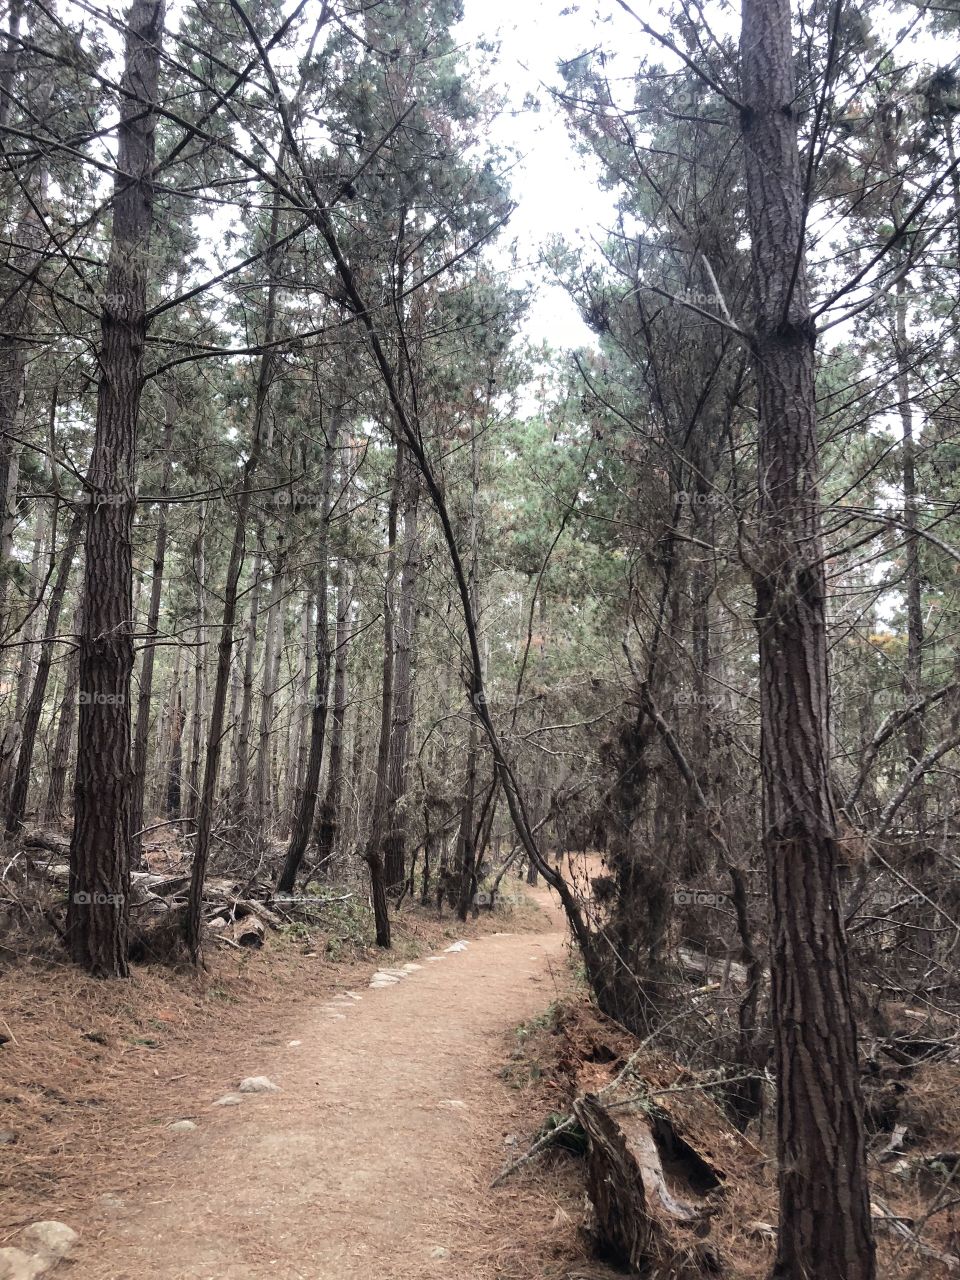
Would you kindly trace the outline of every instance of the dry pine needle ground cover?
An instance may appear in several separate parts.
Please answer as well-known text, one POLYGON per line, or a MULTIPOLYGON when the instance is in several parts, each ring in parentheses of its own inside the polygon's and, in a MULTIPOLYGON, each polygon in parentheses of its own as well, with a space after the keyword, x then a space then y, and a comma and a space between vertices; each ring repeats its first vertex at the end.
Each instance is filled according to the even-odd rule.
POLYGON ((537 927, 538 913, 522 907, 462 924, 446 915, 442 922, 430 911, 407 907, 397 919, 395 946, 387 957, 364 940, 343 939, 334 920, 329 930, 270 936, 263 951, 209 946, 204 973, 147 965, 135 967, 129 982, 101 982, 85 976, 62 958, 55 940, 45 937, 29 956, 0 971, 0 1033, 9 1038, 0 1047, 0 1246, 8 1243, 22 1225, 39 1217, 70 1218, 83 1204, 102 1197, 131 1194, 167 1138, 163 1127, 206 1107, 233 1083, 223 1074, 226 1061, 232 1074, 256 1074, 263 1049, 296 1034, 298 1015, 337 990, 364 984, 379 965, 402 963, 455 938, 537 927))

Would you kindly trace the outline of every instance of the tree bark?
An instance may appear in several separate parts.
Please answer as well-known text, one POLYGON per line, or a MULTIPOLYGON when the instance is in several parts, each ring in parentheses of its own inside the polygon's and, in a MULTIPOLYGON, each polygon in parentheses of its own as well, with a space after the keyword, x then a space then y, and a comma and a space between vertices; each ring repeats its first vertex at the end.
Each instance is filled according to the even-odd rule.
MULTIPOLYGON (((457 896, 457 911, 460 919, 465 920, 476 890, 476 867, 474 837, 474 815, 479 738, 479 720, 475 708, 471 708, 466 774, 457 847, 456 864, 458 877, 457 896)), ((475 431, 471 437, 471 473, 472 485, 469 524, 469 536, 470 542, 468 588, 472 618, 478 617, 479 591, 478 577, 480 529, 479 525, 480 463, 479 443, 475 431)), ((531 859, 531 884, 536 881, 536 867, 531 859)), ((482 671, 476 671, 476 679, 482 683, 482 671)))
POLYGON ((34 542, 29 571, 29 592, 27 598, 27 621, 19 632, 19 660, 13 718, 18 724, 22 723, 32 681, 35 651, 40 629, 42 596, 55 561, 54 531, 51 531, 51 544, 47 556, 49 563, 44 566, 48 529, 47 512, 41 511, 36 522, 34 542))
POLYGON ((166 818, 171 819, 182 817, 182 767, 183 761, 182 740, 186 717, 183 704, 184 702, 179 673, 176 673, 171 691, 171 703, 169 721, 169 731, 170 743, 169 764, 166 774, 164 798, 164 810, 166 818))
POLYGON ((406 861, 406 821, 404 801, 407 788, 408 759, 414 708, 414 656, 419 558, 418 509, 420 491, 419 476, 412 458, 405 452, 402 482, 403 496, 403 560, 400 575, 396 622, 394 630, 393 702, 387 765, 387 787, 385 829, 382 845, 385 885, 388 893, 399 893, 405 881, 406 861))
POLYGON ((258 525, 256 536, 256 546, 251 576, 250 603, 243 650, 244 664, 240 712, 235 738, 235 762, 236 766, 232 791, 232 812, 235 819, 244 819, 248 804, 248 782, 251 753, 250 743, 253 709, 253 696, 256 668, 256 649, 263 576, 262 532, 258 525))
POLYGON ((838 845, 828 760, 828 684, 815 387, 815 327, 811 316, 803 250, 804 210, 795 111, 796 98, 789 0, 743 0, 741 40, 744 144, 755 312, 753 356, 759 403, 759 563, 755 568, 759 633, 764 842, 771 901, 771 969, 777 1101, 780 1214, 774 1280, 873 1280, 875 1272, 854 1019, 836 872, 838 845))
MULTIPOLYGON (((144 825, 144 809, 147 761, 156 649, 153 639, 158 633, 167 542, 167 502, 160 502, 152 568, 151 590, 146 627, 147 639, 143 654, 133 748, 133 786, 131 800, 131 830, 133 865, 139 869, 143 864, 143 842, 140 833, 144 825)), ((175 417, 175 408, 172 391, 168 387, 164 396, 163 467, 160 490, 161 497, 168 495, 172 474, 172 446, 175 417)))
POLYGON ((260 848, 268 842, 272 827, 274 813, 273 792, 273 773, 271 765, 271 748, 273 744, 275 704, 283 637, 282 605, 285 581, 285 550, 283 534, 278 533, 266 618, 263 675, 261 691, 257 763, 254 777, 255 819, 254 842, 260 848))
POLYGON ((321 502, 321 518, 317 552, 316 602, 315 679, 313 705, 311 711, 309 748, 304 780, 284 865, 277 887, 280 892, 292 893, 308 843, 313 825, 319 789, 328 703, 328 692, 331 656, 328 617, 328 555, 334 457, 336 453, 341 409, 338 405, 332 411, 326 433, 321 502))
MULTIPOLYGON (((252 496, 251 486, 267 442, 267 406, 276 366, 276 354, 273 347, 277 327, 278 293, 276 253, 268 250, 264 258, 268 278, 264 320, 264 351, 260 358, 254 405, 251 447, 240 473, 240 489, 226 577, 213 698, 211 708, 203 784, 198 807, 197 826, 186 926, 187 941, 194 965, 200 963, 203 888, 210 847, 224 734, 224 720, 233 649, 239 587, 245 553, 247 528, 252 496)), ((277 244, 280 228, 280 205, 274 203, 268 235, 270 245, 277 244)))
POLYGON ((298 798, 303 782, 304 771, 302 762, 307 738, 306 730, 312 662, 311 653, 311 640, 316 609, 316 602, 311 591, 307 590, 304 595, 299 641, 296 676, 293 680, 288 733, 284 804, 283 808, 287 835, 291 832, 296 818, 298 798))
POLYGON ((370 831, 364 855, 370 871, 377 944, 385 949, 391 946, 391 937, 382 852, 382 840, 386 822, 388 769, 392 720, 394 667, 395 588, 397 523, 403 462, 403 448, 398 444, 395 468, 387 521, 387 555, 384 596, 384 623, 380 729, 374 797, 370 831))
POLYGON ((196 624, 193 630, 193 681, 191 711, 190 758, 188 773, 188 815, 191 821, 195 821, 199 799, 200 773, 202 754, 202 738, 205 716, 206 689, 205 650, 206 595, 205 588, 206 568, 205 543, 206 503, 200 505, 197 531, 193 546, 192 565, 194 579, 196 624))
MULTIPOLYGON (((4 272, 0 313, 0 634, 7 633, 9 621, 8 593, 14 553, 14 536, 18 515, 18 491, 21 450, 20 436, 26 391, 28 341, 32 327, 32 297, 43 240, 43 227, 38 211, 44 200, 47 181, 46 166, 42 163, 17 179, 25 196, 12 240, 23 248, 11 248, 12 269, 4 272)), ((8 35, 0 69, 0 124, 7 124, 14 99, 13 78, 19 67, 19 30, 25 8, 21 0, 15 0, 8 7, 8 35)), ((35 120, 43 120, 48 112, 53 89, 52 79, 37 80, 34 72, 34 83, 25 87, 23 93, 35 120)))
MULTIPOLYGON (((78 654, 74 650, 68 660, 64 691, 56 723, 56 730, 49 771, 49 782, 43 813, 43 822, 48 824, 62 821, 63 815, 63 802, 69 765, 70 746, 74 736, 79 683, 79 665, 78 654)), ((72 627, 74 633, 78 632, 82 615, 82 604, 75 609, 72 627)))
MULTIPOLYGON (((45 698, 53 652, 54 638, 57 634, 64 597, 80 540, 83 522, 81 514, 75 514, 72 518, 65 544, 60 553, 58 566, 50 598, 37 667, 23 719, 21 744, 6 814, 6 829, 9 834, 17 831, 22 824, 27 805, 34 748, 45 698)), ((50 536, 55 539, 55 528, 50 536)))
POLYGON ((331 729, 327 788, 319 811, 315 832, 318 868, 328 868, 338 848, 343 787, 343 766, 346 718, 348 702, 348 654, 350 638, 350 617, 352 601, 352 586, 349 567, 341 557, 337 570, 337 605, 333 689, 333 715, 331 729))
POLYGON ((124 977, 128 972, 131 765, 130 692, 133 661, 132 612, 132 536, 135 504, 136 434, 143 380, 147 276, 154 193, 155 111, 164 17, 164 0, 134 0, 127 16, 123 98, 120 109, 111 248, 101 318, 100 376, 95 431, 88 483, 90 493, 85 546, 84 607, 79 648, 79 727, 66 939, 72 959, 95 975, 124 977))

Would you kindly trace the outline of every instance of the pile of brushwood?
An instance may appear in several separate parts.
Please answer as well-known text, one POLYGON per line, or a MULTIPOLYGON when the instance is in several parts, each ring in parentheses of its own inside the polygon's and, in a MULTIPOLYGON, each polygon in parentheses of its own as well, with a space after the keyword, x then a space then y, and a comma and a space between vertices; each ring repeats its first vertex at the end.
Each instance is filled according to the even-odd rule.
MULTIPOLYGON (((650 1274, 685 1280, 710 1274, 760 1278, 769 1272, 778 1227, 772 1080, 764 1084, 764 1110, 748 1132, 741 1132, 726 1101, 736 1080, 723 1071, 693 1073, 653 1036, 641 1041, 580 997, 555 1009, 550 1021, 522 1041, 511 1075, 540 1096, 547 1117, 527 1149, 502 1170, 496 1183, 538 1177, 542 1162, 573 1162, 578 1172, 566 1211, 580 1219, 582 1241, 600 1268, 590 1274, 650 1274)), ((956 1038, 934 1032, 925 1016, 925 1030, 905 1030, 863 1042, 863 1078, 869 1124, 873 1214, 884 1275, 954 1276, 960 1267, 960 1046, 956 1038)), ((920 1022, 914 1011, 899 1010, 905 1022, 920 1022)))
MULTIPOLYGON (((308 884, 302 892, 283 894, 276 892, 273 878, 256 872, 233 876, 208 877, 204 885, 203 916, 205 941, 237 949, 262 947, 268 931, 324 919, 323 912, 357 896, 354 886, 308 884)), ((44 831, 25 832, 0 875, 0 942, 20 934, 43 931, 52 939, 63 939, 69 878, 69 843, 61 837, 44 831)), ((186 960, 185 927, 190 879, 189 853, 174 842, 148 861, 154 869, 130 873, 130 959, 139 963, 173 963, 186 960)))

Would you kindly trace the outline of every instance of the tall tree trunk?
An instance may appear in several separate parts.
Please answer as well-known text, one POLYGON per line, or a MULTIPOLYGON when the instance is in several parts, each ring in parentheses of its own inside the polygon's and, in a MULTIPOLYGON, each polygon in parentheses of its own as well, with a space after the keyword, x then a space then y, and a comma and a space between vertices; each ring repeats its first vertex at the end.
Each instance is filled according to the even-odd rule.
POLYGON ((188 774, 188 817, 195 822, 199 799, 200 775, 206 696, 206 590, 205 586, 206 572, 205 539, 206 507, 205 502, 199 509, 198 527, 193 546, 192 559, 195 593, 195 610, 196 622, 193 632, 193 680, 191 714, 190 759, 188 774))
POLYGON ((306 742, 307 706, 309 699, 311 668, 311 639, 316 606, 312 593, 308 590, 305 594, 298 648, 296 675, 292 683, 285 786, 284 812, 288 835, 292 828, 296 817, 298 796, 304 774, 303 755, 306 742))
POLYGON ((342 408, 336 405, 331 414, 326 431, 324 465, 321 498, 321 518, 317 552, 317 574, 315 591, 317 608, 315 652, 315 688, 311 713, 309 747, 303 787, 300 794, 284 866, 278 882, 278 891, 292 893, 308 843, 314 820, 320 783, 323 746, 327 716, 331 653, 329 639, 328 608, 328 561, 333 472, 342 408))
MULTIPOLYGON (((152 569, 151 591, 146 626, 147 639, 143 654, 133 744, 133 784, 131 800, 131 832, 133 864, 137 869, 143 865, 143 842, 141 832, 144 825, 144 809, 147 762, 156 650, 153 640, 158 634, 167 541, 167 502, 160 501, 152 569)), ((161 499, 168 495, 172 476, 172 447, 175 418, 175 406, 172 389, 166 388, 164 395, 163 467, 160 490, 161 499)))
MULTIPOLYGON (((899 276, 888 299, 896 369, 897 408, 902 434, 901 449, 905 564, 904 573, 907 631, 907 651, 903 674, 903 694, 907 704, 916 701, 922 694, 924 629, 918 519, 913 400, 911 392, 912 365, 908 324, 909 277, 905 270, 909 264, 910 246, 901 241, 892 252, 899 276)), ((895 232, 901 232, 904 226, 903 192, 901 170, 903 151, 898 110, 888 103, 880 113, 883 161, 891 190, 890 213, 895 232)), ((907 749, 906 770, 911 771, 923 758, 925 736, 923 718, 918 713, 907 722, 904 733, 907 749)), ((917 836, 917 849, 924 846, 925 810, 924 786, 922 781, 912 790, 911 805, 917 836)))
MULTIPOLYGON (((71 520, 65 544, 60 552, 58 566, 50 598, 37 667, 24 715, 21 744, 12 786, 6 809, 6 829, 9 834, 17 831, 22 824, 27 805, 34 748, 44 703, 52 658, 54 638, 57 634, 64 597, 82 533, 83 520, 81 514, 75 514, 71 520)), ((51 533, 52 545, 55 540, 55 527, 51 533)))
MULTIPOLYGON (((471 707, 466 775, 456 856, 456 864, 459 880, 457 888, 457 909, 460 920, 465 920, 476 889, 474 823, 479 737, 479 724, 476 707, 471 707)), ((469 604, 473 618, 478 616, 479 587, 478 576, 479 562, 480 516, 479 507, 481 475, 479 442, 475 431, 471 437, 472 485, 469 524, 469 565, 468 578, 469 604)), ((531 861, 531 874, 535 883, 536 869, 531 861)), ((475 676, 482 682, 482 673, 478 671, 475 676)))
MULTIPOLYGON (((59 823, 63 818, 63 802, 69 765, 70 747, 74 736, 79 684, 79 660, 77 652, 73 650, 68 659, 64 690, 57 718, 53 749, 50 760, 48 789, 41 820, 46 824, 59 823)), ((74 635, 79 631, 82 615, 82 603, 75 609, 72 627, 74 635)))
POLYGON ((387 520, 387 556, 385 573, 383 650, 380 727, 374 795, 370 830, 364 855, 370 871, 377 945, 386 948, 392 945, 382 853, 382 841, 386 821, 389 744, 392 720, 394 665, 395 589, 397 522, 403 463, 403 447, 398 444, 395 467, 387 520))
POLYGON ((274 735, 275 705, 283 637, 282 608, 285 578, 285 557, 284 540, 281 532, 278 537, 265 625, 265 648, 261 697, 257 761, 254 782, 255 841, 258 847, 266 844, 272 829, 274 813, 273 771, 271 765, 271 751, 274 735))
POLYGON ((474 817, 476 798, 479 728, 476 716, 471 713, 469 724, 469 735, 466 756, 466 771, 455 859, 457 874, 457 914, 461 920, 466 920, 476 889, 476 853, 474 839, 474 817))
MULTIPOLYGON (((904 672, 904 694, 908 705, 922 696, 924 631, 916 475, 916 447, 913 425, 913 407, 911 395, 909 342, 907 328, 907 281, 901 278, 896 283, 893 302, 895 334, 894 346, 897 365, 897 400, 902 432, 902 480, 904 507, 905 543, 905 586, 907 625, 907 651, 904 672)), ((923 718, 919 714, 911 717, 904 730, 907 753, 906 768, 909 772, 923 759, 925 736, 923 718)), ((911 804, 917 835, 917 848, 923 847, 926 822, 926 806, 923 782, 913 789, 911 804)))
POLYGON ((789 0, 743 0, 741 44, 744 142, 755 312, 753 356, 759 403, 759 564, 756 569, 760 672, 764 842, 771 899, 771 973, 777 1100, 780 1212, 774 1280, 873 1280, 875 1269, 854 1019, 836 872, 838 846, 827 750, 828 687, 815 384, 815 327, 811 316, 803 250, 804 212, 795 111, 796 99, 789 0))
MULTIPOLYGON (((36 523, 29 575, 30 584, 27 599, 27 620, 20 632, 19 661, 13 718, 19 726, 22 721, 32 682, 36 645, 40 631, 42 594, 46 587, 49 575, 44 563, 48 528, 47 512, 41 510, 36 523)), ((49 556, 49 569, 53 568, 56 561, 54 540, 52 532, 49 556)))
POLYGON ((66 934, 71 957, 95 975, 126 976, 129 908, 131 759, 130 692, 133 661, 132 612, 132 537, 135 503, 137 422, 143 382, 147 275, 154 192, 155 110, 164 18, 164 0, 134 0, 127 14, 125 58, 114 191, 112 240, 101 320, 100 374, 95 431, 88 483, 89 490, 108 499, 89 504, 85 548, 84 606, 79 649, 79 719, 74 821, 66 934))
POLYGON ((241 706, 235 737, 235 761, 236 767, 232 789, 232 813, 235 820, 244 821, 247 815, 249 803, 248 790, 249 769, 251 757, 251 733, 257 649, 257 636, 263 576, 262 530, 258 524, 256 535, 256 547, 252 568, 249 611, 244 642, 244 656, 241 706))
MULTIPOLYGON (((11 251, 11 269, 3 272, 0 311, 0 635, 6 635, 9 623, 8 593, 14 553, 14 537, 18 516, 18 491, 21 450, 21 430, 26 390, 27 359, 32 322, 32 297, 44 236, 40 210, 45 200, 48 173, 43 162, 18 178, 19 193, 14 203, 22 209, 15 226, 11 251)), ((20 59, 19 31, 25 7, 19 0, 14 0, 8 7, 8 33, 0 70, 0 123, 6 125, 15 96, 13 81, 20 59)), ((28 71, 26 76, 33 74, 34 83, 26 85, 21 93, 36 121, 47 116, 54 86, 51 78, 45 77, 37 83, 36 75, 28 71)))
POLYGON ((352 586, 349 568, 341 556, 336 573, 337 603, 333 689, 333 715, 331 728, 327 787, 319 811, 315 831, 317 854, 317 866, 327 874, 339 844, 343 785, 343 768, 345 725, 348 701, 348 653, 350 637, 350 617, 352 601, 352 586))
MULTIPOLYGON (((251 447, 240 473, 240 489, 226 578, 214 689, 209 722, 205 769, 199 807, 186 930, 188 946, 194 963, 200 963, 203 888, 210 848, 224 734, 224 720, 233 649, 239 587, 245 553, 247 529, 252 496, 252 483, 268 440, 267 406, 276 366, 276 355, 273 344, 276 336, 279 286, 277 282, 277 253, 269 248, 263 260, 268 274, 264 320, 264 350, 260 360, 254 404, 251 447)), ((280 230, 280 206, 275 199, 268 233, 270 247, 278 242, 280 230)), ((281 148, 280 166, 285 155, 281 148)))
POLYGON ((186 718, 183 693, 179 674, 175 676, 171 694, 171 703, 169 721, 169 736, 170 740, 169 765, 166 774, 164 805, 165 816, 169 819, 179 819, 182 815, 182 774, 183 754, 182 741, 186 718))
POLYGON ((394 639, 395 645, 392 718, 387 767, 386 828, 382 844, 386 892, 400 892, 405 881, 406 865, 406 821, 404 800, 407 788, 409 746, 414 708, 414 653, 419 562, 418 510, 420 491, 419 474, 412 458, 404 450, 403 485, 403 553, 394 639))

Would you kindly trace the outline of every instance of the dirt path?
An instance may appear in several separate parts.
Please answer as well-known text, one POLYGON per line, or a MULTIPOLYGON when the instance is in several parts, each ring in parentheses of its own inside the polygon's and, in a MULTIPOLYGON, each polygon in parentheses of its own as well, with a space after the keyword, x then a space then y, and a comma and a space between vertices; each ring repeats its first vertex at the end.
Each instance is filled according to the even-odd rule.
MULTIPOLYGON (((280 1092, 245 1096, 241 1106, 208 1107, 194 1116, 196 1131, 169 1134, 161 1154, 144 1168, 138 1184, 113 1208, 86 1224, 71 1273, 75 1280, 409 1280, 480 1280, 495 1274, 484 1261, 484 1218, 489 1215, 488 1176, 511 1154, 504 1137, 530 1127, 535 1119, 517 1115, 518 1096, 499 1079, 504 1031, 547 1008, 563 961, 559 913, 543 890, 536 896, 549 914, 543 934, 493 934, 471 941, 463 951, 441 952, 401 980, 381 988, 356 987, 360 1000, 342 996, 333 1003, 305 1009, 297 1043, 270 1050, 256 1068, 282 1088, 280 1092)), ((235 1090, 243 1065, 224 1061, 222 1094, 235 1090)))

